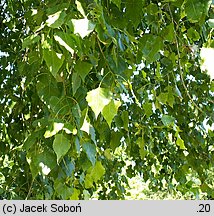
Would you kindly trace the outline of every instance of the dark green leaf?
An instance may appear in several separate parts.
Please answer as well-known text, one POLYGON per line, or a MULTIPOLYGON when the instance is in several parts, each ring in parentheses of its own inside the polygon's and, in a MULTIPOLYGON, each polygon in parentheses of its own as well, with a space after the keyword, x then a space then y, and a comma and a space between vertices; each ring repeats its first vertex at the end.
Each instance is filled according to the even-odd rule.
POLYGON ((83 149, 87 156, 89 160, 92 164, 94 166, 96 162, 96 146, 93 144, 86 142, 87 143, 83 143, 82 148, 83 146, 83 149))
POLYGON ((64 61, 64 57, 63 54, 61 54, 57 53, 53 50, 44 49, 43 51, 43 55, 46 63, 50 71, 55 78, 56 78, 58 72, 62 65, 64 61))

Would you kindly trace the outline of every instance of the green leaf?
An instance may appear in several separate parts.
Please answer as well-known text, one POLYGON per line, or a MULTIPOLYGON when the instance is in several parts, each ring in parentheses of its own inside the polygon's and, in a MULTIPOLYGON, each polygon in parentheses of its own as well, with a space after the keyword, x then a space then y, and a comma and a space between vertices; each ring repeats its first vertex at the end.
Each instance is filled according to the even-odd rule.
POLYGON ((208 21, 208 25, 212 28, 214 28, 214 19, 209 19, 208 21))
POLYGON ((195 29, 191 27, 191 29, 190 27, 187 31, 187 36, 194 41, 198 41, 200 39, 200 35, 197 31, 196 29, 195 31, 195 29))
POLYGON ((79 190, 75 188, 73 190, 72 197, 71 195, 69 199, 72 200, 79 200, 80 190, 79 190))
POLYGON ((57 32, 59 33, 55 33, 54 38, 61 46, 65 47, 65 49, 71 53, 73 56, 74 52, 74 49, 73 49, 75 46, 75 42, 73 38, 68 34, 63 32, 57 32))
POLYGON ((171 116, 167 115, 163 115, 161 119, 161 120, 165 126, 173 126, 174 124, 175 118, 171 116))
POLYGON ((85 181, 84 182, 86 190, 87 189, 94 187, 93 186, 93 180, 90 174, 87 174, 85 177, 85 181))
POLYGON ((86 17, 84 10, 82 6, 81 2, 80 2, 77 0, 75 2, 76 6, 77 4, 77 10, 84 16, 82 17, 86 17))
POLYGON ((62 157, 66 155, 66 154, 70 148, 71 145, 70 144, 69 140, 62 134, 57 134, 55 137, 53 144, 53 147, 55 154, 56 152, 57 158, 58 163, 59 161, 62 157))
POLYGON ((169 105, 169 106, 173 108, 174 103, 175 99, 173 93, 173 88, 170 86, 168 86, 168 95, 167 102, 169 105))
POLYGON ((46 21, 47 26, 53 28, 58 28, 64 23, 65 19, 66 15, 67 16, 65 12, 63 11, 59 11, 55 13, 48 16, 48 19, 46 21))
POLYGON ((118 147, 120 146, 121 142, 120 141, 123 135, 123 134, 117 131, 118 132, 112 131, 111 133, 111 137, 110 146, 113 151, 118 147))
POLYGON ((82 19, 72 19, 72 22, 74 26, 74 34, 78 34, 83 38, 90 34, 94 29, 95 28, 95 24, 91 21, 86 18, 82 19))
POLYGON ((97 161, 95 165, 96 166, 94 166, 89 169, 87 174, 85 178, 85 188, 88 188, 86 189, 93 187, 93 183, 97 183, 102 177, 105 173, 105 169, 100 161, 97 161))
POLYGON ((158 101, 163 104, 167 104, 166 103, 168 99, 168 93, 160 93, 157 98, 158 101))
POLYGON ((74 68, 75 70, 81 78, 84 83, 85 79, 85 78, 91 70, 93 66, 93 65, 87 62, 81 61, 77 61, 77 62, 74 68))
POLYGON ((176 144, 181 148, 179 149, 185 150, 186 148, 184 144, 184 142, 178 135, 176 142, 176 144))
POLYGON ((110 2, 113 2, 120 10, 121 6, 121 0, 110 0, 110 2))
POLYGON ((90 106, 95 114, 96 119, 97 118, 99 114, 103 109, 111 100, 111 94, 112 94, 108 89, 104 88, 101 88, 99 87, 95 89, 88 92, 86 98, 87 101, 89 106, 90 106))
POLYGON ((73 188, 69 186, 69 187, 63 182, 59 180, 61 179, 56 179, 54 183, 54 187, 57 194, 64 200, 70 199, 71 195, 72 197, 73 192, 73 188))
POLYGON ((73 95, 77 94, 76 93, 76 92, 81 85, 81 80, 78 73, 74 72, 72 75, 72 87, 73 95))
POLYGON ((111 128, 111 124, 113 119, 117 113, 118 109, 121 105, 121 103, 122 102, 118 101, 112 99, 108 105, 106 105, 102 111, 102 114, 105 119, 107 122, 110 128, 111 128))
POLYGON ((61 114, 61 115, 65 115, 70 113, 70 104, 66 97, 59 98, 55 96, 52 96, 50 99, 49 104, 52 110, 56 115, 61 114))
POLYGON ((123 121, 123 125, 122 125, 127 132, 129 129, 129 115, 128 111, 124 110, 121 115, 122 121, 123 121))
POLYGON ((36 43, 40 40, 40 36, 35 34, 30 36, 29 36, 26 38, 24 40, 22 44, 22 49, 24 49, 35 43, 36 43))
POLYGON ((144 58, 146 59, 147 63, 148 64, 158 60, 160 57, 159 51, 162 49, 163 49, 163 41, 161 37, 155 35, 149 34, 145 34, 140 40, 140 44, 142 53, 144 58))
POLYGON ((145 153, 145 143, 143 135, 142 137, 139 137, 136 142, 139 147, 139 152, 142 160, 143 160, 146 154, 145 153))
POLYGON ((190 22, 194 23, 200 21, 200 19, 203 17, 201 16, 207 15, 211 1, 209 0, 200 1, 196 0, 187 0, 185 4, 185 11, 190 22))
POLYGON ((50 99, 53 95, 54 96, 58 97, 60 94, 60 92, 58 88, 56 80, 54 79, 50 73, 43 75, 40 76, 40 79, 36 86, 38 97, 39 95, 40 100, 44 102, 45 104, 49 104, 50 99))
POLYGON ((87 113, 86 113, 83 123, 80 129, 80 130, 84 131, 89 135, 91 135, 91 138, 94 143, 96 143, 96 141, 95 136, 96 136, 94 128, 90 123, 90 120, 87 113))
POLYGON ((34 178, 38 175, 39 172, 44 175, 48 175, 52 169, 54 169, 57 164, 56 163, 56 157, 53 151, 49 149, 45 149, 43 152, 35 154, 35 151, 29 152, 27 156, 28 163, 29 163, 33 179, 34 178))
POLYGON ((44 175, 48 175, 52 169, 54 169, 57 164, 56 163, 56 157, 53 151, 48 149, 45 149, 43 152, 36 157, 35 158, 35 162, 39 167, 40 172, 44 175))
POLYGON ((89 160, 92 164, 94 166, 96 162, 96 146, 93 144, 86 142, 84 144, 83 142, 82 148, 83 146, 83 150, 86 154, 89 160))
POLYGON ((24 142, 23 147, 27 152, 37 141, 37 139, 41 138, 43 133, 44 133, 43 130, 38 130, 40 131, 35 131, 33 132, 29 135, 28 136, 26 140, 24 142))
POLYGON ((141 20, 141 18, 143 15, 143 9, 142 11, 144 1, 138 0, 128 0, 130 1, 126 1, 125 8, 126 8, 125 12, 126 10, 125 17, 126 15, 126 20, 129 21, 129 19, 132 23, 134 28, 138 28, 137 27, 139 24, 141 20))
POLYGON ((50 71, 55 78, 56 78, 57 74, 63 63, 65 58, 62 54, 57 53, 53 50, 43 49, 43 53, 44 59, 50 71))
POLYGON ((174 39, 174 26, 172 23, 168 25, 164 28, 163 29, 161 33, 162 33, 162 37, 163 36, 165 41, 167 41, 172 42, 174 39))
POLYGON ((143 108, 147 118, 148 118, 153 114, 152 107, 152 103, 147 102, 143 104, 143 108))
POLYGON ((90 169, 89 169, 88 173, 89 171, 90 175, 95 183, 97 183, 102 177, 105 173, 105 169, 102 164, 101 161, 97 161, 95 165, 95 166, 90 169))

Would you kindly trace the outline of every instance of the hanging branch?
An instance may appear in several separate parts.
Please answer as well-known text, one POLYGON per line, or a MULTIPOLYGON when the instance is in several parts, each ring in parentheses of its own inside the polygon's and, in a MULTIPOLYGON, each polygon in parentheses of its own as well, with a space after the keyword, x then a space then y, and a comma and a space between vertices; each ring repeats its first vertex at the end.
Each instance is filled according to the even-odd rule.
POLYGON ((183 86, 185 90, 188 97, 192 103, 200 112, 205 113, 194 101, 191 96, 187 87, 185 84, 183 76, 182 72, 183 74, 181 63, 181 59, 180 61, 181 57, 179 47, 179 43, 177 37, 178 37, 174 26, 174 19, 172 14, 171 9, 168 3, 168 6, 170 14, 171 19, 173 24, 174 36, 176 44, 176 46, 178 57, 179 73, 181 80, 183 86))

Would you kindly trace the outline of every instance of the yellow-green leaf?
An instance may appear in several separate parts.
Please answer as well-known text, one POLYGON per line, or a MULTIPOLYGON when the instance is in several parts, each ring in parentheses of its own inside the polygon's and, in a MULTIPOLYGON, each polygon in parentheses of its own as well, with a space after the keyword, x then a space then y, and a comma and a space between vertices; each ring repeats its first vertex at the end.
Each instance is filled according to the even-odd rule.
POLYGON ((96 119, 100 113, 104 108, 111 100, 111 94, 112 94, 108 89, 104 88, 101 88, 99 87, 95 89, 88 92, 86 98, 87 101, 89 106, 90 106, 95 114, 96 119))
POLYGON ((176 142, 176 144, 181 148, 179 149, 185 150, 186 148, 184 144, 184 142, 178 135, 176 142))
POLYGON ((118 109, 121 105, 121 102, 116 100, 114 100, 112 99, 109 104, 104 107, 102 111, 102 114, 105 119, 107 122, 109 126, 110 127, 111 127, 111 123, 113 119, 117 113, 118 109))

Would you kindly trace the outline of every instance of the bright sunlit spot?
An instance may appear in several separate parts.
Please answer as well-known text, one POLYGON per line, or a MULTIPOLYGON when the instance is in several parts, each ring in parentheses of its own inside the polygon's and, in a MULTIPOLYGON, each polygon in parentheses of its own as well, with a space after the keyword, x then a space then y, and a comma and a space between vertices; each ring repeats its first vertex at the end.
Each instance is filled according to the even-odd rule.
POLYGON ((211 79, 214 79, 214 61, 213 63, 214 59, 214 48, 202 48, 201 51, 201 55, 202 61, 201 68, 202 70, 207 72, 210 75, 211 79))

